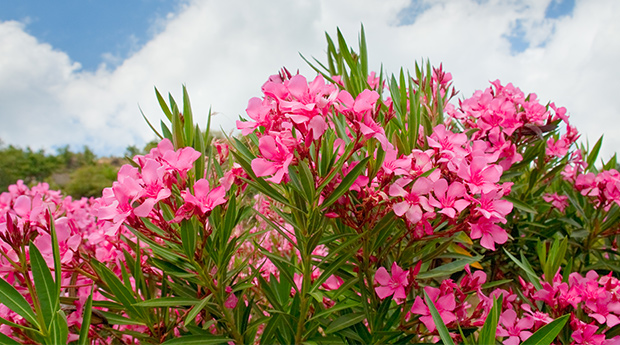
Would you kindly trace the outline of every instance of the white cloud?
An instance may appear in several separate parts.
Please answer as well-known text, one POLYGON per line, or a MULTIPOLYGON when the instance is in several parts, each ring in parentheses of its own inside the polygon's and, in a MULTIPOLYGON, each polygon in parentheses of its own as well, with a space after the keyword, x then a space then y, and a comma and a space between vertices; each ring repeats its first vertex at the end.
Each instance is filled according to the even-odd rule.
POLYGON ((488 86, 488 81, 498 79, 515 84, 527 92, 536 92, 543 102, 553 101, 568 108, 573 120, 591 141, 606 132, 606 156, 620 147, 620 126, 613 122, 618 113, 613 102, 620 75, 620 43, 615 37, 620 28, 615 19, 620 13, 620 3, 614 0, 577 1, 573 15, 550 20, 543 17, 548 1, 428 1, 425 12, 418 15, 413 24, 398 26, 399 12, 409 6, 409 0, 383 1, 324 0, 319 2, 277 0, 268 2, 244 1, 196 1, 188 3, 178 14, 157 22, 157 33, 153 39, 114 69, 101 68, 95 72, 85 72, 65 54, 37 41, 24 32, 23 24, 12 22, 0 23, 0 137, 6 142, 35 148, 71 144, 78 148, 85 143, 99 153, 121 153, 128 144, 140 144, 154 137, 140 116, 138 103, 153 122, 158 123, 161 116, 152 90, 155 85, 163 93, 171 91, 177 99, 181 98, 181 84, 187 84, 194 109, 203 126, 210 106, 219 113, 214 119, 216 128, 231 129, 238 115, 243 114, 249 98, 258 95, 263 82, 283 65, 311 76, 311 69, 298 57, 298 52, 324 60, 324 31, 334 36, 336 26, 340 27, 351 45, 356 45, 359 26, 362 21, 366 29, 372 67, 378 68, 382 61, 387 72, 396 72, 402 66, 412 69, 414 60, 429 57, 434 64, 443 62, 445 68, 453 73, 456 87, 462 90, 461 98, 488 86), (513 55, 507 38, 519 18, 530 45, 525 51, 513 55))

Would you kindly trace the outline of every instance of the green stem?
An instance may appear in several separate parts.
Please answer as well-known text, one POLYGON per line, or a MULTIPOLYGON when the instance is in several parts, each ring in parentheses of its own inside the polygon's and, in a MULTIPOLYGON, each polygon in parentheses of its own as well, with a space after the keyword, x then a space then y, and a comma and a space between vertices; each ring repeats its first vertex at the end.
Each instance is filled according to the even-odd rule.
POLYGON ((309 308, 309 304, 308 293, 310 288, 311 280, 312 269, 311 258, 307 253, 302 253, 302 262, 303 274, 302 287, 300 293, 300 312, 295 338, 295 344, 302 344, 303 338, 303 333, 305 329, 305 323, 309 308))
MULTIPOLYGON (((22 250, 18 254, 20 263, 22 263, 21 270, 20 270, 25 282, 34 306, 36 315, 40 326, 40 330, 46 338, 49 334, 49 330, 46 326, 45 321, 43 317, 43 313, 40 304, 39 297, 36 293, 34 285, 32 282, 28 273, 28 262, 25 257, 24 252, 25 249, 22 245, 22 250)), ((60 282, 57 283, 60 284, 60 282)))

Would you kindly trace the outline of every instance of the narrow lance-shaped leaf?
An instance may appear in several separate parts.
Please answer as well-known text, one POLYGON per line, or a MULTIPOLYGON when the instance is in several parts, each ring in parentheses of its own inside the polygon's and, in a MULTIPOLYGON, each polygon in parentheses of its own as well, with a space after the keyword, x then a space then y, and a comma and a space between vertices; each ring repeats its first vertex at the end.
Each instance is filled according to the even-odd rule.
POLYGON ((559 318, 544 326, 537 331, 531 336, 521 344, 524 345, 548 345, 552 343, 563 328, 569 318, 570 314, 567 314, 559 318))
POLYGON ((0 302, 16 313, 23 317, 31 324, 36 328, 41 328, 32 309, 30 305, 26 300, 13 286, 8 283, 3 279, 0 279, 0 302))
POLYGON ((169 121, 172 121, 172 114, 168 106, 163 98, 157 89, 156 87, 155 90, 155 91, 157 99, 162 110, 166 116, 169 121))
POLYGON ((445 324, 442 319, 438 311, 433 302, 426 292, 425 290, 424 295, 425 300, 437 329, 441 339, 444 345, 454 345, 454 343, 445 324))
POLYGON ((55 315, 55 316, 51 325, 51 332, 50 336, 52 344, 66 344, 68 339, 68 326, 66 316, 62 310, 58 310, 55 315))
POLYGON ((48 329, 54 315, 59 308, 59 296, 57 293, 56 285, 54 281, 50 270, 46 262, 37 247, 30 241, 30 255, 32 271, 37 297, 39 301, 43 318, 45 322, 45 327, 48 329))
POLYGON ((499 298, 494 298, 494 303, 492 308, 480 332, 478 340, 478 344, 494 344, 495 342, 497 327, 499 319, 501 313, 501 309, 503 297, 503 295, 500 295, 499 298))
POLYGON ((93 299, 94 286, 91 286, 91 291, 84 307, 83 313, 83 317, 78 341, 78 345, 88 345, 88 334, 91 322, 92 310, 92 297, 93 299))
POLYGON ((346 193, 366 167, 369 157, 366 157, 355 166, 351 170, 342 180, 340 184, 335 189, 328 198, 326 198, 321 206, 325 209, 332 205, 335 202, 343 195, 346 193))
POLYGON ((192 111, 188 92, 185 85, 183 85, 183 113, 185 141, 186 146, 192 145, 194 140, 194 124, 192 111))

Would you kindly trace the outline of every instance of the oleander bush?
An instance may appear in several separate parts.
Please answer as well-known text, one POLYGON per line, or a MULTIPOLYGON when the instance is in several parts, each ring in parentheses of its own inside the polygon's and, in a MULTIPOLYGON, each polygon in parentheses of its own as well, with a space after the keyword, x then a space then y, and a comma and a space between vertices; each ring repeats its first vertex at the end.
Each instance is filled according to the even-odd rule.
POLYGON ((426 62, 392 76, 370 71, 363 27, 355 53, 338 30, 336 42, 328 36, 327 62, 311 61, 317 75, 309 78, 284 69, 263 83, 260 96, 248 100, 247 116, 236 122, 241 134, 218 140, 194 123, 188 94, 184 87, 182 104, 155 92, 167 120, 157 129, 149 123, 161 140, 157 146, 121 168, 114 183, 97 198, 74 200, 42 183, 31 188, 19 181, 0 195, 0 342, 10 344, 50 343, 105 344, 419 344, 615 344, 620 342, 620 261, 618 253, 620 178, 615 157, 607 162, 597 162, 601 139, 592 148, 578 143, 579 133, 570 123, 566 109, 498 81, 457 101, 451 74, 426 62))

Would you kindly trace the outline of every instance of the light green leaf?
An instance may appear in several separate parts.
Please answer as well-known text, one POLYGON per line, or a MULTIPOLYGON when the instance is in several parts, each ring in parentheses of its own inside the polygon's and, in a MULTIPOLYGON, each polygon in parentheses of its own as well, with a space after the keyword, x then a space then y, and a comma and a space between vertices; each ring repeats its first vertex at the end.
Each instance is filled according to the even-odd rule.
POLYGON ((60 309, 59 300, 59 295, 56 294, 57 289, 50 270, 37 247, 31 242, 29 245, 32 272, 35 286, 35 290, 40 303, 41 311, 45 324, 46 329, 48 329, 54 314, 60 309))
POLYGON ((433 302, 424 290, 424 296, 425 300, 437 329, 441 339, 444 345, 454 345, 454 343, 445 324, 442 319, 440 315, 433 302))
POLYGON ((492 308, 480 332, 478 340, 478 344, 494 344, 496 339, 497 326, 501 312, 502 301, 504 296, 500 294, 499 298, 494 298, 494 303, 492 308))
POLYGON ((213 295, 211 294, 204 298, 190 310, 186 317, 184 322, 186 325, 193 321, 200 312, 206 307, 210 300, 213 295))
POLYGON ((78 341, 78 345, 87 345, 89 340, 88 337, 89 329, 91 324, 92 308, 92 301, 94 289, 94 286, 91 286, 91 292, 88 298, 84 307, 83 313, 83 317, 81 325, 80 333, 78 341))
POLYGON ((161 298, 156 298, 135 303, 132 305, 139 307, 170 307, 193 306, 199 304, 201 300, 197 299, 180 297, 163 297, 161 298))
POLYGON ((52 341, 51 344, 66 344, 68 339, 68 326, 66 316, 62 310, 58 310, 56 313, 51 326, 50 333, 51 331, 50 337, 52 341))
POLYGON ((537 331, 525 341, 520 344, 525 345, 548 345, 552 343, 563 328, 569 318, 570 314, 566 314, 546 325, 541 328, 537 331))
POLYGON ((3 279, 0 279, 0 303, 4 304, 10 309, 26 319, 26 320, 36 328, 41 328, 32 309, 30 305, 26 300, 13 286, 8 283, 3 279))

